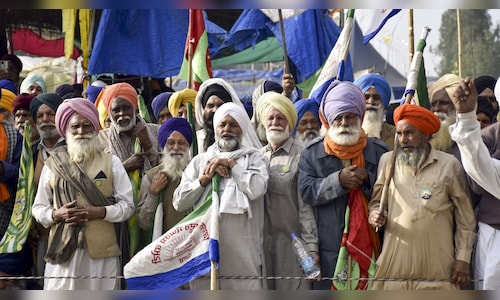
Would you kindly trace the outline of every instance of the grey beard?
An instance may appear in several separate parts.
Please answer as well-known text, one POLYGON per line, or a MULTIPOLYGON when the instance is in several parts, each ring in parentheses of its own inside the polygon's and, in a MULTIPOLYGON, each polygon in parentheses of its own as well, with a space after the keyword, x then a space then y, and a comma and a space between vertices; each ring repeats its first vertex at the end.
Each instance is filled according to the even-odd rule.
POLYGON ((432 140, 431 138, 430 143, 434 149, 446 152, 448 152, 452 146, 454 142, 451 138, 451 136, 448 129, 450 125, 454 124, 456 120, 456 116, 454 116, 446 118, 444 121, 441 121, 441 125, 439 131, 432 135, 432 140))
POLYGON ((241 138, 233 137, 235 138, 228 138, 230 139, 220 137, 217 141, 217 144, 219 148, 222 152, 231 152, 240 148, 241 144, 241 138))
POLYGON ((119 132, 126 132, 131 130, 134 126, 136 122, 136 116, 134 113, 133 117, 126 116, 120 117, 115 121, 113 118, 110 118, 112 124, 116 129, 119 132), (129 119, 130 121, 130 123, 128 125, 124 126, 119 125, 118 121, 122 120, 120 119, 129 119))
POLYGON ((95 141, 95 134, 91 134, 92 137, 88 139, 77 139, 71 134, 67 132, 66 137, 67 150, 70 157, 73 161, 80 164, 84 164, 88 159, 92 159, 99 150, 97 145, 95 141))
POLYGON ((43 140, 57 137, 59 134, 57 130, 55 128, 48 131, 46 130, 42 130, 38 125, 37 127, 39 134, 41 140, 43 140))
POLYGON ((397 152, 397 161, 398 165, 404 166, 408 166, 414 170, 414 172, 416 172, 423 161, 423 160, 425 156, 425 147, 420 147, 415 149, 415 151, 408 153, 403 150, 403 149, 398 147, 397 152))

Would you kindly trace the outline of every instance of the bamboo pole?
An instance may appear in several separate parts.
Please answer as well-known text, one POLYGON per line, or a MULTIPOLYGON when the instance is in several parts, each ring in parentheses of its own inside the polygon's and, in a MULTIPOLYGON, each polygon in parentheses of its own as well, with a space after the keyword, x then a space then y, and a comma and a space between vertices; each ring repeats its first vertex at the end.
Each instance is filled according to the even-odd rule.
POLYGON ((413 9, 409 9, 408 28, 409 30, 408 34, 409 32, 409 58, 410 66, 413 59, 414 51, 414 26, 413 9))
POLYGON ((458 9, 456 10, 457 18, 457 34, 458 54, 458 76, 461 77, 462 77, 462 52, 461 33, 461 18, 460 9, 458 9))
POLYGON ((285 65, 284 66, 284 73, 288 74, 289 72, 290 74, 288 57, 287 51, 284 26, 283 20, 282 11, 281 9, 278 9, 279 20, 281 35, 282 43, 283 47, 284 61, 285 65))
POLYGON ((217 276, 216 263, 215 261, 211 261, 211 267, 210 284, 210 290, 217 290, 217 276))

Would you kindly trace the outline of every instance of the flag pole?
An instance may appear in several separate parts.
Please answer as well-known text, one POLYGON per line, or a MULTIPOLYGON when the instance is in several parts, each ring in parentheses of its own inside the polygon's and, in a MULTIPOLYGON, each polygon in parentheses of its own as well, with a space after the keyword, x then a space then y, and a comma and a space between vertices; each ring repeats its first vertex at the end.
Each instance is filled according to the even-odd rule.
POLYGON ((409 56, 410 68, 411 66, 411 62, 413 61, 414 49, 414 26, 413 9, 409 9, 409 17, 408 21, 409 35, 409 56))
POLYGON ((290 74, 288 56, 287 51, 285 35, 283 18, 281 9, 278 9, 279 20, 281 35, 282 42, 283 48, 284 60, 285 64, 284 69, 284 73, 288 74, 289 72, 290 74))
POLYGON ((456 10, 457 20, 457 30, 458 50, 458 72, 459 72, 458 76, 461 77, 462 77, 462 53, 461 34, 461 18, 460 9, 458 9, 456 10))
MULTIPOLYGON (((419 45, 422 49, 417 48, 416 55, 414 55, 412 60, 410 72, 408 76, 408 81, 405 92, 404 99, 405 99, 404 104, 410 104, 411 100, 414 95, 417 86, 417 82, 418 74, 420 69, 420 65, 422 58, 423 47, 425 47, 425 42, 421 46, 419 42, 419 45)), ((381 197, 379 210, 383 212, 386 206, 388 196, 389 186, 394 174, 396 156, 398 147, 397 138, 397 134, 394 137, 394 149, 392 153, 390 164, 390 168, 387 176, 385 179, 381 197)), ((420 41, 425 41, 431 29, 426 26, 423 29, 420 41)), ((379 228, 377 226, 376 230, 377 232, 379 228)))
POLYGON ((192 10, 190 8, 189 13, 189 21, 190 19, 189 25, 187 38, 188 46, 188 61, 187 82, 187 87, 188 89, 192 89, 192 72, 193 46, 194 41, 193 34, 193 28, 191 27, 192 23, 192 19, 194 18, 192 10))

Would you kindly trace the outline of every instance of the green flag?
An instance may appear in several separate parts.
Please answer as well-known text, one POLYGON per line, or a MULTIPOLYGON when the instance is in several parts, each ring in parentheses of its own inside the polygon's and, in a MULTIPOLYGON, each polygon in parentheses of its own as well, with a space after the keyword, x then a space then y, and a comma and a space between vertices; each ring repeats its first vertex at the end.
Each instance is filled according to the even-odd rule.
POLYGON ((33 201, 35 196, 34 185, 34 172, 33 159, 30 136, 30 125, 28 121, 26 121, 25 125, 22 151, 20 160, 19 175, 14 207, 8 227, 5 234, 0 242, 0 253, 12 253, 19 252, 22 248, 26 240, 32 224, 32 218, 31 214, 33 201))

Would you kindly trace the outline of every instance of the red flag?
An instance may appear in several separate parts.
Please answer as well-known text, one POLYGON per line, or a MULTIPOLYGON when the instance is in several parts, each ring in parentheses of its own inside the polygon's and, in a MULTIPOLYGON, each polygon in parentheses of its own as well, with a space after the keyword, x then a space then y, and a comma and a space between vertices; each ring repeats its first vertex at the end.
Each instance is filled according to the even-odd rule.
POLYGON ((212 70, 208 45, 208 38, 204 22, 203 14, 201 9, 189 9, 189 26, 184 57, 179 77, 187 81, 192 80, 193 85, 193 89, 198 90, 198 89, 202 82, 212 77, 212 70), (191 52, 191 65, 189 64, 191 52))

